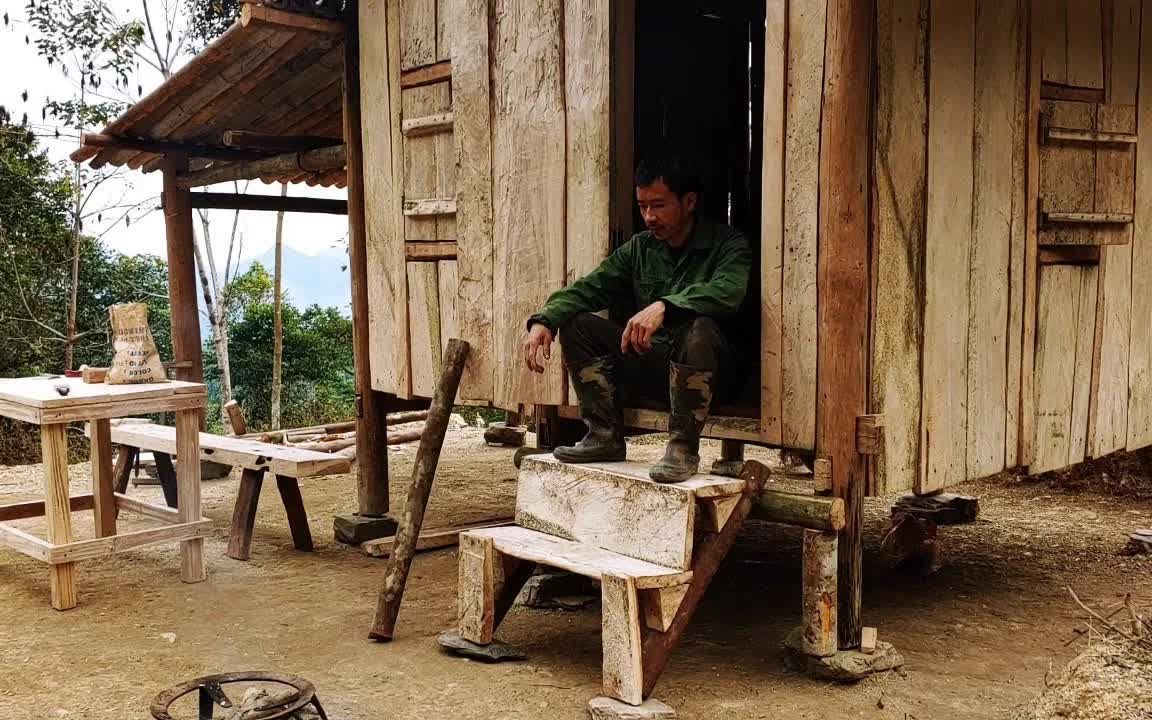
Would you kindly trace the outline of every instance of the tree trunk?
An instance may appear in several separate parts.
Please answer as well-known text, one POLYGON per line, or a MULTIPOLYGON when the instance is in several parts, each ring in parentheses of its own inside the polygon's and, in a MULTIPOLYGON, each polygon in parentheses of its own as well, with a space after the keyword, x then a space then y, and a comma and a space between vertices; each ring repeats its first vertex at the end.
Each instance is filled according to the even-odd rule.
MULTIPOLYGON (((67 311, 63 365, 64 370, 73 369, 75 342, 77 331, 77 312, 81 237, 82 228, 81 217, 83 198, 83 188, 81 182, 81 167, 79 163, 75 163, 74 187, 71 250, 71 278, 67 311)), ((84 107, 86 84, 85 78, 82 74, 80 105, 84 107)), ((79 129, 80 138, 83 137, 84 128, 79 129)))
MULTIPOLYGON (((277 213, 275 240, 274 281, 274 330, 271 400, 271 429, 275 430, 280 428, 281 412, 283 336, 282 314, 283 234, 284 211, 277 213)), ((286 197, 288 187, 287 183, 282 183, 281 197, 286 197)))

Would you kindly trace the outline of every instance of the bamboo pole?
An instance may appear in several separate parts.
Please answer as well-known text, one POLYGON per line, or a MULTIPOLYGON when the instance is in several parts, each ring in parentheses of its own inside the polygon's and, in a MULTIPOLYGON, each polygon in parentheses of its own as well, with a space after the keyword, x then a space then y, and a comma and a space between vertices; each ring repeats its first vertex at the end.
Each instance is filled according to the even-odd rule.
POLYGON ((443 370, 434 394, 428 418, 415 460, 404 516, 397 529, 396 540, 385 581, 379 595, 377 607, 369 637, 379 641, 388 641, 392 639, 408 575, 419 537, 440 454, 469 348, 468 343, 458 339, 451 339, 448 344, 443 359, 443 370))
POLYGON ((268 175, 302 171, 309 172, 321 172, 343 167, 346 163, 346 145, 340 145, 331 147, 277 155, 259 160, 243 161, 215 166, 197 171, 184 173, 177 178, 177 186, 185 189, 213 184, 226 181, 252 179, 268 175))

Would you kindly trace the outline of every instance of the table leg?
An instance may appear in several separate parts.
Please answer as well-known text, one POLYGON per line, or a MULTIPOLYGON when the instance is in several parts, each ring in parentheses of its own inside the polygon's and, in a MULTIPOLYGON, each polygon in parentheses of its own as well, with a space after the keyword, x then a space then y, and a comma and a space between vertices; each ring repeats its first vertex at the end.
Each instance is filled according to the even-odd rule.
MULTIPOLYGON (((47 524, 47 540, 53 544, 68 544, 73 540, 70 515, 66 428, 65 424, 47 424, 41 426, 41 441, 45 476, 44 488, 45 517, 47 524)), ((59 611, 74 608, 77 603, 74 563, 50 564, 49 576, 52 606, 59 611)))
MULTIPOLYGON (((178 510, 181 522, 193 522, 201 519, 200 451, 199 446, 200 408, 176 411, 176 435, 178 510)), ((203 538, 182 541, 181 579, 185 582, 199 582, 205 579, 203 556, 203 538)))
POLYGON ((115 485, 112 456, 112 445, 110 435, 110 423, 108 419, 98 419, 90 422, 90 457, 92 473, 93 510, 96 537, 108 537, 116 534, 116 520, 117 516, 114 489, 115 485))

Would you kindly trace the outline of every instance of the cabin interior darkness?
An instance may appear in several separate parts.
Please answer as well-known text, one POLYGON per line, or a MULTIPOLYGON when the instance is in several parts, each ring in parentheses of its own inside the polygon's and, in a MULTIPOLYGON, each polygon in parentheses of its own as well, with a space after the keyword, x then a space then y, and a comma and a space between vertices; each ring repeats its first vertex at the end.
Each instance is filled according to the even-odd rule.
MULTIPOLYGON (((742 314, 751 329, 740 346, 741 373, 747 381, 722 414, 759 416, 759 288, 759 251, 763 104, 764 2, 743 0, 688 1, 639 0, 635 22, 635 89, 632 113, 634 154, 637 161, 653 146, 665 142, 694 158, 704 178, 698 211, 705 216, 724 221, 745 232, 753 249, 754 268, 742 314)), ((633 198, 633 232, 644 229, 633 198)))

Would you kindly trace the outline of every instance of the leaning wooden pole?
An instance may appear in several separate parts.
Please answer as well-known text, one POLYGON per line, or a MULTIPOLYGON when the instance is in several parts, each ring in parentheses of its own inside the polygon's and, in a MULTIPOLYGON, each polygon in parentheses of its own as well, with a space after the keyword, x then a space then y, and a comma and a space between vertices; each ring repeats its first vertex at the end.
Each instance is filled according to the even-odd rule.
POLYGON ((358 6, 354 3, 346 14, 344 72, 344 128, 347 168, 347 190, 349 233, 349 269, 351 280, 354 370, 357 416, 357 514, 368 517, 384 517, 390 510, 386 415, 387 409, 383 395, 373 389, 371 380, 369 332, 369 308, 361 111, 358 6))
POLYGON ((869 171, 873 29, 875 20, 875 0, 829 0, 827 10, 825 72, 820 154, 818 288, 818 323, 821 330, 817 350, 817 454, 831 462, 833 495, 844 500, 846 524, 839 541, 839 648, 856 648, 861 642, 862 508, 866 478, 866 458, 856 451, 856 418, 867 413, 869 297, 869 171))
POLYGON ((414 556, 439 458, 469 348, 468 343, 458 339, 451 339, 444 354, 442 374, 436 388, 416 457, 404 514, 397 531, 396 540, 382 590, 379 595, 378 603, 369 638, 386 642, 392 639, 397 618, 412 560, 414 556))
POLYGON ((177 175, 187 170, 189 158, 181 154, 172 154, 165 157, 163 168, 163 208, 166 232, 173 360, 190 363, 187 369, 178 371, 180 380, 203 382, 202 346, 198 310, 193 221, 190 192, 177 186, 177 175))

